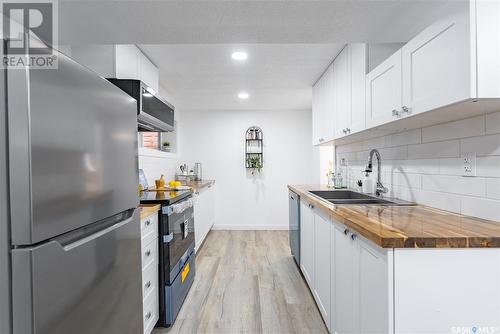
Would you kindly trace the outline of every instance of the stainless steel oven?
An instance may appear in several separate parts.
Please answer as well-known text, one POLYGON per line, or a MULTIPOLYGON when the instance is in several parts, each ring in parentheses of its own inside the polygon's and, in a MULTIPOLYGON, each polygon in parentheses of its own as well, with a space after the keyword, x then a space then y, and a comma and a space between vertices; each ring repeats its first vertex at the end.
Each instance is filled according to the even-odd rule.
POLYGON ((194 214, 192 196, 192 191, 182 191, 180 192, 169 192, 165 194, 160 192, 142 192, 140 197, 141 203, 158 203, 162 205, 159 215, 159 319, 158 325, 164 327, 170 327, 174 322, 195 277, 195 258, 194 247, 195 243, 194 232, 194 214))

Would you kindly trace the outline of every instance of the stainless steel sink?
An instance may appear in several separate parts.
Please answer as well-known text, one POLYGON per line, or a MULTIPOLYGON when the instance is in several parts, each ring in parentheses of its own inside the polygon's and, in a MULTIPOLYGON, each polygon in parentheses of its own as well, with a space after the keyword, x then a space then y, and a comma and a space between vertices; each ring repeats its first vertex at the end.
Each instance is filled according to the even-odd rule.
POLYGON ((382 205, 401 206, 405 206, 416 205, 414 203, 393 198, 382 198, 360 193, 354 191, 346 190, 327 190, 325 191, 310 191, 308 192, 322 199, 338 205, 382 205))

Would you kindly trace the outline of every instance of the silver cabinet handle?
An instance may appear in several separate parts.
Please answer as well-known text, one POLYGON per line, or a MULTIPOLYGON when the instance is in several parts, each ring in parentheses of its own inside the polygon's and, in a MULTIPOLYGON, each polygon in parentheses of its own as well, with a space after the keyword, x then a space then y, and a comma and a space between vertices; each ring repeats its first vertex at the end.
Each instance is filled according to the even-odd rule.
POLYGON ((344 229, 344 234, 347 235, 348 235, 350 231, 348 230, 350 229, 344 229))
POLYGON ((145 286, 147 290, 151 285, 151 281, 148 281, 145 285, 145 286))
POLYGON ((151 224, 150 220, 147 220, 145 223, 146 226, 149 226, 151 224))
POLYGON ((346 128, 346 132, 349 133, 351 132, 351 129, 350 128, 346 128))
POLYGON ((351 235, 351 239, 354 240, 357 238, 357 234, 353 233, 351 235))
POLYGON ((345 135, 347 131, 346 130, 346 129, 342 129, 342 131, 345 135))
POLYGON ((295 200, 293 196, 290 196, 290 199, 295 200))
POLYGON ((392 109, 392 116, 400 116, 400 112, 398 110, 394 109, 393 111, 392 109))
POLYGON ((402 113, 410 114, 410 110, 407 106, 403 106, 402 109, 402 113))
POLYGON ((146 319, 150 319, 152 315, 151 311, 150 313, 149 311, 146 315, 146 319))
POLYGON ((150 256, 151 254, 151 250, 149 250, 145 252, 146 257, 147 256, 150 256))

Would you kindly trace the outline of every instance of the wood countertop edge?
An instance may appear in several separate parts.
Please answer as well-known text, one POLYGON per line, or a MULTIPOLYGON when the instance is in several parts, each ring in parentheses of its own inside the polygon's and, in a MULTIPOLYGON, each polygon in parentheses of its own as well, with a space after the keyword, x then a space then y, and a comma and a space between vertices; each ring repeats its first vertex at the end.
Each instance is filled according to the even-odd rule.
POLYGON ((161 206, 160 204, 141 204, 138 206, 140 210, 140 219, 142 220, 160 210, 161 206))
POLYGON ((215 180, 203 180, 201 181, 195 181, 187 183, 186 185, 190 186, 193 190, 194 191, 199 191, 203 189, 208 187, 212 187, 215 183, 215 180))
MULTIPOLYGON (((365 238, 373 242, 383 248, 500 248, 500 236, 482 236, 471 232, 470 235, 444 236, 431 235, 427 236, 409 236, 398 229, 380 222, 376 226, 372 224, 370 229, 366 227, 369 224, 368 219, 364 222, 354 216, 336 209, 334 205, 308 193, 308 192, 293 185, 288 185, 288 189, 296 193, 310 202, 320 209, 331 218, 343 224, 349 229, 358 233, 365 238), (380 231, 374 231, 375 228, 380 231)), ((419 210, 423 210, 443 215, 447 215, 461 218, 466 216, 460 214, 421 205, 415 205, 419 210)), ((477 224, 483 221, 477 218, 477 224)), ((472 220, 473 217, 466 217, 472 220)), ((337 206, 340 208, 347 206, 337 206)))

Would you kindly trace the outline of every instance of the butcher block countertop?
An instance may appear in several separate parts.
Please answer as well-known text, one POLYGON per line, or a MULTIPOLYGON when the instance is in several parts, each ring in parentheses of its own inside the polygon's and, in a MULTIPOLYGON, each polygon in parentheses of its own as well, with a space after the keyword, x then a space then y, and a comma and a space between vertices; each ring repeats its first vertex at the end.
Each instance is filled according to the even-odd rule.
POLYGON ((201 181, 196 181, 188 182, 186 185, 191 187, 195 192, 200 190, 206 187, 211 187, 215 182, 215 180, 203 180, 201 181))
POLYGON ((140 218, 141 220, 147 217, 160 210, 161 206, 160 204, 141 204, 139 205, 140 211, 140 218))
POLYGON ((289 189, 296 193, 301 197, 325 212, 332 218, 380 246, 384 248, 500 248, 500 222, 479 219, 421 205, 411 206, 354 205, 336 205, 312 195, 308 191, 317 190, 331 190, 324 186, 304 185, 288 185, 289 189))

